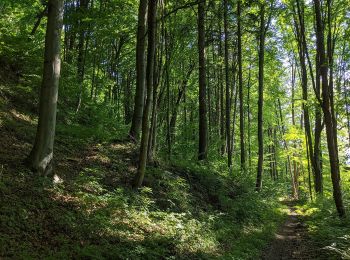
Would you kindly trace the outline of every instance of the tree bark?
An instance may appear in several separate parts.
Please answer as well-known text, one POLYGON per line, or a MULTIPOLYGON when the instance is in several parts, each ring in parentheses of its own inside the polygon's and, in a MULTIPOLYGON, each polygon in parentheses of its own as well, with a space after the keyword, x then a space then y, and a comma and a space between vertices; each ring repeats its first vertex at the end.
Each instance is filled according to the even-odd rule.
POLYGON ((248 78, 247 89, 248 87, 247 102, 247 110, 248 128, 248 156, 249 164, 248 162, 249 170, 250 171, 252 163, 251 154, 251 120, 250 113, 251 115, 250 106, 250 101, 251 83, 251 67, 252 65, 250 63, 249 67, 248 78))
POLYGON ((243 84, 242 57, 242 42, 241 37, 242 39, 241 24, 241 0, 238 0, 237 5, 237 33, 238 43, 237 41, 238 47, 238 77, 239 93, 240 115, 240 146, 241 154, 240 152, 241 162, 241 170, 245 173, 246 167, 245 145, 244 134, 244 105, 243 88, 243 84))
POLYGON ((226 103, 226 139, 227 145, 226 143, 227 151, 227 159, 228 167, 231 173, 232 167, 232 151, 230 143, 231 141, 231 135, 230 137, 231 129, 231 124, 230 120, 231 116, 231 112, 230 91, 230 85, 229 64, 229 57, 228 38, 229 40, 228 33, 228 5, 227 0, 224 0, 224 32, 225 36, 224 45, 224 53, 225 71, 226 103))
POLYGON ((76 113, 78 112, 81 106, 84 88, 83 87, 84 76, 85 70, 84 66, 85 54, 84 50, 85 36, 85 27, 84 29, 85 24, 83 20, 85 14, 88 7, 89 0, 80 0, 79 3, 79 38, 78 46, 77 67, 77 79, 79 87, 78 101, 77 106, 76 113))
POLYGON ((303 7, 299 0, 296 1, 297 7, 297 12, 294 7, 294 21, 296 32, 296 36, 298 44, 298 50, 301 76, 302 94, 303 102, 302 106, 304 115, 304 123, 305 135, 308 147, 307 148, 308 153, 308 157, 311 163, 311 167, 314 177, 317 171, 317 175, 318 173, 317 167, 314 155, 313 143, 312 139, 310 119, 309 113, 308 102, 308 79, 307 75, 306 54, 307 51, 306 46, 305 31, 304 20, 303 7))
POLYGON ((136 142, 139 140, 140 131, 142 122, 143 110, 144 106, 145 86, 145 48, 146 26, 147 0, 140 0, 138 15, 137 43, 136 44, 136 88, 134 104, 134 110, 133 114, 131 127, 129 133, 130 139, 136 142))
MULTIPOLYGON (((219 88, 220 96, 220 131, 221 145, 220 149, 221 151, 221 155, 224 155, 226 151, 226 147, 225 122, 224 100, 224 93, 223 74, 223 70, 221 62, 220 61, 219 70, 219 75, 220 81, 219 79, 220 90, 219 88)), ((220 37, 219 42, 219 56, 221 60, 223 56, 222 40, 220 37)), ((221 19, 220 18, 219 27, 220 35, 222 35, 221 19)))
POLYGON ((265 4, 260 4, 260 21, 259 44, 259 62, 258 97, 258 165, 257 169, 256 190, 260 191, 262 187, 262 177, 263 169, 264 151, 263 128, 263 110, 264 88, 264 64, 265 42, 265 4))
POLYGON ((330 99, 331 91, 328 80, 328 63, 326 59, 325 51, 324 36, 324 24, 322 20, 321 7, 320 0, 314 0, 314 4, 316 23, 316 43, 319 60, 322 89, 322 108, 324 115, 326 129, 327 143, 329 154, 332 184, 333 186, 333 196, 338 213, 340 217, 345 217, 345 211, 343 203, 340 181, 339 161, 338 154, 338 149, 336 139, 336 133, 334 130, 334 121, 330 99))
POLYGON ((63 0, 49 0, 48 5, 48 17, 45 40, 44 66, 40 97, 39 112, 38 126, 34 145, 27 159, 29 166, 37 173, 46 175, 50 173, 52 169, 53 151, 55 131, 59 82, 61 62, 60 57, 61 34, 63 18, 63 0))
POLYGON ((206 92, 206 69, 205 46, 205 12, 206 0, 198 3, 198 17, 197 21, 198 23, 198 47, 199 69, 199 142, 198 159, 199 161, 207 159, 207 144, 208 128, 207 115, 206 92))
POLYGON ((142 132, 140 148, 139 161, 137 172, 133 184, 134 188, 138 188, 142 185, 145 173, 147 158, 148 142, 150 129, 149 124, 149 117, 153 100, 153 84, 155 57, 155 44, 156 22, 157 4, 157 0, 148 0, 148 40, 147 63, 146 73, 147 95, 145 107, 143 112, 142 125, 142 132))

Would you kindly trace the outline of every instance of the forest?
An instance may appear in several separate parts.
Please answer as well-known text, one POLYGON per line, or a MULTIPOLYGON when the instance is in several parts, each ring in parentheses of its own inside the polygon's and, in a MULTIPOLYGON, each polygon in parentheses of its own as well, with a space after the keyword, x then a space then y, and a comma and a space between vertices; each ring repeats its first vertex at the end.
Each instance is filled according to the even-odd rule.
POLYGON ((350 259, 350 0, 20 0, 0 0, 0 259, 330 259, 350 259))

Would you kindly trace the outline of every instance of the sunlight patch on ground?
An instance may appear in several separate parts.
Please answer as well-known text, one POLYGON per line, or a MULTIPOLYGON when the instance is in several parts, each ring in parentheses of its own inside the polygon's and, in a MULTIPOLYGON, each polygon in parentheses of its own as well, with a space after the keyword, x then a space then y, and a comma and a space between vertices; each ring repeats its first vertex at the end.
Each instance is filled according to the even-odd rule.
POLYGON ((56 174, 54 174, 53 181, 54 184, 62 184, 64 182, 62 178, 61 178, 56 174))
POLYGON ((13 109, 12 109, 9 111, 10 113, 14 118, 22 120, 27 122, 31 124, 34 124, 35 122, 35 120, 34 120, 30 117, 29 116, 19 112, 17 110, 13 109))
POLYGON ((255 233, 262 233, 262 229, 257 227, 255 227, 251 225, 245 225, 243 228, 243 232, 245 235, 249 235, 255 233))
POLYGON ((111 159, 108 157, 104 155, 100 154, 96 154, 96 155, 89 156, 86 158, 88 161, 92 160, 90 161, 98 162, 104 164, 109 164, 111 163, 111 159))

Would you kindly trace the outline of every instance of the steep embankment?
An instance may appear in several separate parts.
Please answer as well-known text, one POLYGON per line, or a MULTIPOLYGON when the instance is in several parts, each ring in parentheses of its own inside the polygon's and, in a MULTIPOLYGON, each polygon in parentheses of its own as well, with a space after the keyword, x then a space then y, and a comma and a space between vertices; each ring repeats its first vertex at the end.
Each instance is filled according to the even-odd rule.
POLYGON ((243 259, 256 258, 261 252, 283 217, 276 198, 276 187, 271 186, 267 192, 257 195, 249 185, 253 181, 245 178, 247 183, 227 176, 212 165, 197 165, 186 162, 170 166, 162 164, 159 168, 148 168, 144 188, 137 192, 133 191, 129 185, 134 175, 137 156, 137 146, 126 142, 114 142, 109 140, 110 135, 123 136, 123 132, 110 133, 101 126, 100 130, 72 123, 63 123, 71 120, 58 121, 55 149, 55 175, 45 178, 34 175, 22 163, 30 150, 36 129, 36 112, 35 94, 30 86, 19 79, 14 81, 2 80, 0 88, 0 228, 0 257, 11 258, 37 258, 48 257, 64 259, 73 258, 154 259, 210 259, 224 257, 243 259))

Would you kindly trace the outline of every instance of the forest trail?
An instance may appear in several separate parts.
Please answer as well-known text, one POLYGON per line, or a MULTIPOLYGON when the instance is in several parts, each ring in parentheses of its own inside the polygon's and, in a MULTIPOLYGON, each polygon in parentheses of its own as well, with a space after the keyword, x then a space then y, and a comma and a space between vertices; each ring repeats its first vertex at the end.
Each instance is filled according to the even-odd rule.
POLYGON ((269 247, 265 252, 262 259, 266 260, 297 259, 297 260, 304 259, 304 260, 311 259, 327 259, 322 257, 322 251, 313 244, 310 241, 308 233, 307 226, 304 222, 303 217, 296 212, 295 201, 284 201, 283 203, 288 206, 288 216, 285 222, 279 229, 275 235, 275 239, 271 243, 269 247))

